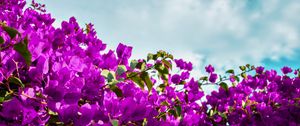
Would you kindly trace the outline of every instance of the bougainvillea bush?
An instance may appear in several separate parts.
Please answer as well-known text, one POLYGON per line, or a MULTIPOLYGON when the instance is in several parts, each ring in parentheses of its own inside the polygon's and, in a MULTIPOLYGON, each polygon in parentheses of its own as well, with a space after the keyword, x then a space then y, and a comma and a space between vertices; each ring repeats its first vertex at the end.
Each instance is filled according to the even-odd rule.
POLYGON ((106 49, 106 45, 97 36, 92 24, 88 24, 83 28, 79 26, 74 17, 62 22, 60 28, 53 27, 54 18, 45 10, 44 5, 32 2, 27 8, 25 0, 0 0, 0 103, 0 125, 114 125, 146 125, 150 126, 163 125, 249 125, 289 125, 293 126, 300 125, 300 81, 299 70, 293 70, 288 67, 283 67, 281 71, 267 70, 262 67, 257 67, 249 65, 241 66, 239 72, 229 69, 223 76, 216 73, 213 66, 209 65, 205 67, 208 76, 198 77, 190 77, 190 73, 193 69, 192 63, 179 59, 173 58, 172 54, 162 51, 148 54, 146 59, 129 60, 131 55, 132 47, 120 43, 115 51, 106 49), (202 87, 207 85, 219 85, 218 90, 208 95, 204 95, 202 87))

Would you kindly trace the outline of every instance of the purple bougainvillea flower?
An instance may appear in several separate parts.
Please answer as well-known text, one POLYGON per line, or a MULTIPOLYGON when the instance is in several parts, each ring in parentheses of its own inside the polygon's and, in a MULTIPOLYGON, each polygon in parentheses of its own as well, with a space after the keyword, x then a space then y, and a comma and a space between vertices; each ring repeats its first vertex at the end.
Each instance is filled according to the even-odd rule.
POLYGON ((181 59, 178 60, 178 59, 173 60, 175 61, 177 67, 181 69, 184 69, 185 67, 185 62, 181 59))
POLYGON ((214 68, 210 63, 209 65, 205 67, 206 71, 206 72, 210 73, 214 72, 214 68))
POLYGON ((209 81, 213 83, 215 83, 218 77, 218 75, 214 73, 211 73, 209 77, 209 81))
POLYGON ((77 126, 78 125, 88 125, 90 123, 94 116, 96 110, 96 106, 98 105, 90 105, 89 103, 85 103, 87 104, 82 105, 79 110, 80 116, 79 114, 79 118, 75 120, 77 126))
POLYGON ((47 57, 43 55, 42 55, 38 58, 37 67, 36 66, 37 70, 43 74, 45 74, 49 72, 49 66, 48 57, 47 57))
POLYGON ((30 124, 38 115, 37 113, 32 106, 27 106, 29 107, 23 107, 23 118, 22 125, 30 124))
POLYGON ((297 75, 298 74, 298 70, 294 70, 294 75, 297 75))
POLYGON ((21 103, 17 98, 14 98, 10 100, 3 103, 2 107, 6 109, 2 109, 0 113, 1 116, 9 120, 20 120, 22 116, 23 108, 22 104, 21 103))
POLYGON ((193 66, 191 62, 187 62, 189 63, 186 63, 186 70, 191 71, 193 68, 193 66))
POLYGON ((108 69, 114 69, 116 67, 118 63, 117 64, 117 60, 113 51, 111 49, 108 53, 103 55, 104 65, 103 63, 103 68, 108 69))
POLYGON ((282 73, 285 74, 291 73, 293 71, 290 67, 284 66, 286 67, 281 68, 282 73))
POLYGON ((182 72, 181 75, 180 75, 182 80, 188 79, 190 76, 190 74, 187 70, 186 72, 182 72))
POLYGON ((79 111, 79 107, 75 104, 70 105, 68 104, 64 104, 66 105, 62 105, 59 109, 58 114, 59 112, 59 117, 62 121, 66 123, 70 121, 73 121, 77 119, 78 111, 79 111))
POLYGON ((174 76, 173 74, 171 81, 176 84, 179 84, 181 80, 180 77, 181 79, 180 75, 176 74, 174 76))
POLYGON ((181 70, 185 70, 190 71, 193 69, 193 64, 190 62, 186 62, 182 59, 177 59, 173 60, 175 61, 177 67, 181 69, 181 70))
POLYGON ((264 67, 260 66, 258 67, 256 67, 256 73, 261 74, 263 73, 264 69, 264 67))
POLYGON ((131 46, 127 46, 121 43, 120 43, 117 48, 116 53, 117 51, 117 56, 119 60, 119 63, 126 65, 128 64, 128 59, 130 58, 132 50, 132 47, 131 46))

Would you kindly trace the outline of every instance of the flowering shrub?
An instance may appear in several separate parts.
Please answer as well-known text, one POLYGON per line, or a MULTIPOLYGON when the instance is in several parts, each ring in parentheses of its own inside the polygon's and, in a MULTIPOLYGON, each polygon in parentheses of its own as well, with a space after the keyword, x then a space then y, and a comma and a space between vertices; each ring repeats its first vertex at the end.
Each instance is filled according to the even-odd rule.
POLYGON ((279 75, 276 71, 248 65, 240 66, 241 72, 236 74, 234 70, 228 70, 225 76, 221 76, 216 73, 213 66, 209 65, 205 68, 208 76, 196 78, 190 77, 190 73, 193 68, 192 63, 179 59, 174 59, 172 55, 163 51, 148 55, 146 59, 133 60, 129 61, 131 55, 132 47, 120 43, 115 51, 111 50, 104 52, 106 46, 97 36, 92 24, 87 24, 85 28, 81 28, 74 17, 61 23, 61 28, 53 27, 54 19, 47 13, 43 5, 33 1, 31 7, 24 8, 26 2, 22 0, 0 0, 0 64, 0 125, 132 125, 257 125, 300 125, 300 81, 299 70, 294 71, 295 76, 290 75, 293 70, 288 67, 281 68, 283 75, 279 75), (219 85, 219 89, 205 96, 202 90, 203 85, 219 85), (179 72, 173 74, 172 69, 179 69, 179 72), (252 70, 254 74, 249 73, 252 70))

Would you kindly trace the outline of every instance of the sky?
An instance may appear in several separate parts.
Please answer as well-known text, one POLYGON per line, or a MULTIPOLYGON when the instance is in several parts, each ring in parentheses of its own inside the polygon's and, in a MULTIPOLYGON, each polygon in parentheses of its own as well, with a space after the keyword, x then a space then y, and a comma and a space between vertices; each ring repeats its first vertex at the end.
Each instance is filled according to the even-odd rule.
POLYGON ((39 2, 46 4, 46 8, 52 15, 56 19, 55 26, 60 28, 60 22, 74 16, 83 27, 85 23, 93 23, 97 32, 99 38, 111 49, 115 49, 120 42, 134 47, 132 55, 133 58, 146 58, 147 53, 153 53, 159 50, 166 50, 178 58, 182 58, 187 60, 193 62, 195 68, 193 74, 198 76, 207 64, 212 64, 220 71, 232 68, 238 68, 238 66, 247 64, 262 65, 269 69, 279 69, 283 66, 289 66, 296 68, 300 68, 300 15, 300 2, 297 0, 40 0, 39 2))

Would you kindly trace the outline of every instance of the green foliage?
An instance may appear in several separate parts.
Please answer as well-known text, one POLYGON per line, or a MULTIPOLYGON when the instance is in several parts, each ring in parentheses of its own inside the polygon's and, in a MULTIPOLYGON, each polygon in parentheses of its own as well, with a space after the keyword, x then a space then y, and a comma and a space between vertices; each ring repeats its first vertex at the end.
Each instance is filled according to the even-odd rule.
POLYGON ((4 44, 4 38, 0 36, 0 44, 4 44))
POLYGON ((232 69, 230 69, 225 72, 227 73, 234 74, 234 70, 232 69))
POLYGON ((137 62, 136 68, 137 68, 143 71, 144 70, 146 69, 146 62, 139 62, 138 64, 137 62))
POLYGON ((181 117, 182 109, 183 108, 179 105, 175 105, 176 113, 178 117, 181 117))
POLYGON ((140 76, 141 78, 145 83, 150 93, 151 89, 152 91, 153 84, 150 78, 148 73, 146 72, 142 72, 140 76))
POLYGON ((11 39, 15 38, 17 34, 18 35, 21 36, 21 34, 15 29, 11 27, 9 27, 2 23, 3 24, 1 24, 4 31, 9 35, 11 39))
POLYGON ((222 81, 219 85, 226 91, 228 91, 228 87, 227 83, 223 82, 222 81))
POLYGON ((245 71, 246 70, 246 66, 239 66, 240 70, 245 71))
POLYGON ((23 88, 25 87, 25 86, 19 78, 15 77, 9 77, 8 80, 9 83, 12 83, 17 85, 23 88))
POLYGON ((103 71, 102 69, 101 75, 106 78, 108 83, 110 83, 116 81, 117 81, 116 78, 115 72, 114 71, 110 71, 106 69, 104 69, 103 71))
POLYGON ((130 73, 126 76, 130 78, 128 79, 130 79, 137 84, 140 88, 144 89, 144 85, 143 81, 138 75, 138 73, 134 72, 130 73))
POLYGON ((28 66, 32 65, 31 64, 32 55, 29 50, 28 47, 28 41, 27 36, 24 40, 14 45, 14 50, 18 52, 24 59, 27 65, 28 66))
POLYGON ((118 86, 114 85, 110 85, 109 88, 119 97, 123 97, 123 92, 122 91, 118 86))
POLYGON ((154 68, 158 71, 159 75, 163 80, 167 81, 168 79, 169 72, 168 68, 163 65, 164 64, 159 63, 155 64, 155 67, 154 68))
POLYGON ((135 69, 137 64, 138 64, 138 61, 136 60, 132 60, 130 63, 130 67, 133 71, 135 69))
POLYGON ((168 61, 164 59, 163 58, 162 62, 166 68, 173 70, 172 69, 172 64, 168 61))
POLYGON ((120 75, 126 72, 127 70, 126 66, 124 65, 119 65, 117 69, 117 74, 120 75))
POLYGON ((112 126, 119 126, 119 121, 115 119, 112 119, 111 122, 112 126))
POLYGON ((234 79, 238 82, 240 82, 240 78, 238 76, 234 76, 234 79))
POLYGON ((247 78, 247 74, 244 72, 240 74, 242 75, 241 76, 246 79, 247 78))
POLYGON ((208 81, 208 77, 207 76, 203 76, 202 78, 201 76, 199 80, 208 81))

